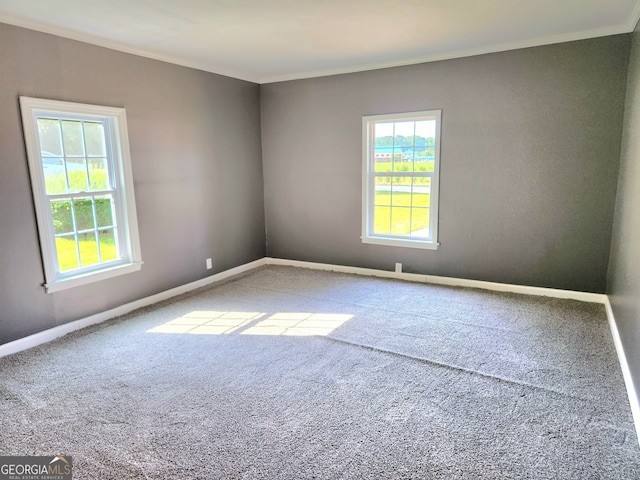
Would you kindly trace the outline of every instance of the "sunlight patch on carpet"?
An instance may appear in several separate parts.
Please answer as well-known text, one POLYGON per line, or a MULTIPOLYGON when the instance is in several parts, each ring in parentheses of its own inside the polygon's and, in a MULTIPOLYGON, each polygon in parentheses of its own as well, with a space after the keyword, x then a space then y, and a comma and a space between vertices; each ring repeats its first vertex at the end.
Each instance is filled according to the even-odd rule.
POLYGON ((320 336, 328 335, 352 318, 351 314, 310 313, 306 312, 282 312, 271 314, 261 312, 193 311, 185 315, 150 329, 147 333, 197 334, 212 335, 221 335, 235 333, 245 335, 320 336))

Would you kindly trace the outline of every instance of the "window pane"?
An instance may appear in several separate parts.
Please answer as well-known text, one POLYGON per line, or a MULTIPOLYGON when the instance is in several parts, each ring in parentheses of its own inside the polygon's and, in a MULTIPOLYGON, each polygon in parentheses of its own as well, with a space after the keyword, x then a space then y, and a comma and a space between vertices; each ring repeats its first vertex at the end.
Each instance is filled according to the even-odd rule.
POLYGON ((42 158, 42 163, 45 182, 46 194, 55 194, 68 193, 63 158, 57 157, 46 156, 44 151, 43 153, 42 158))
POLYGON ((374 170, 377 172, 386 172, 391 171, 392 167, 393 143, 393 122, 389 123, 378 123, 374 124, 374 157, 375 165, 374 170))
POLYGON ((403 181, 399 183, 394 182, 392 186, 392 191, 391 202, 393 206, 411 206, 411 185, 407 183, 407 179, 410 183, 411 178, 406 179, 402 179, 403 181))
POLYGON ((429 207, 430 205, 430 178, 421 177, 417 177, 413 179, 412 200, 412 206, 417 207, 429 207), (424 180, 428 180, 429 182, 425 182, 424 180))
POLYGON ((84 130, 87 155, 91 156, 106 157, 105 138, 105 132, 102 123, 88 122, 84 122, 84 130))
MULTIPOLYGON (((405 158, 408 163, 413 164, 414 160, 417 155, 418 149, 413 147, 409 147, 407 148, 403 148, 403 154, 405 158)), ((411 165, 410 170, 413 170, 413 165, 411 165)))
POLYGON ((105 190, 110 188, 108 177, 107 162, 107 158, 90 158, 88 161, 89 168, 90 188, 91 191, 100 190, 105 190))
POLYGON ((374 171, 384 173, 392 171, 392 164, 391 153, 386 153, 386 149, 390 149, 393 147, 375 147, 375 158, 374 171))
POLYGON ((434 171, 435 150, 436 122, 435 120, 416 121, 416 142, 417 152, 416 161, 420 166, 416 167, 416 171, 434 171))
MULTIPOLYGON (((422 193, 414 191, 412 195, 412 207, 430 207, 430 194, 426 193, 422 193)), ((417 189, 422 187, 416 187, 417 189)))
POLYGON ((73 233, 73 222, 71 210, 71 200, 52 200, 50 204, 52 218, 53 222, 54 232, 56 234, 73 233))
POLYGON ((63 120, 61 123, 65 156, 84 156, 84 152, 81 122, 77 121, 63 120))
POLYGON ((113 226, 113 201, 111 195, 106 197, 97 197, 95 200, 96 215, 97 225, 98 228, 111 227, 113 226))
POLYGON ((433 120, 419 120, 415 122, 415 131, 416 137, 429 138, 435 138, 436 122, 434 118, 433 120))
POLYGON ((391 199, 391 177, 375 177, 375 205, 390 205, 391 199))
POLYGON ((73 201, 74 206, 77 231, 89 230, 90 229, 95 229, 95 225, 92 202, 91 198, 81 198, 73 201))
POLYGON ((390 234, 391 230, 391 208, 386 206, 374 206, 374 234, 390 234))
POLYGON ((410 231, 411 217, 411 208, 405 207, 392 207, 391 218, 391 235, 409 235, 410 231))
POLYGON ((67 158, 66 162, 69 185, 70 192, 83 192, 88 190, 86 167, 86 160, 83 158, 67 158))
POLYGON ((428 159, 424 157, 424 152, 418 152, 414 164, 414 171, 419 172, 434 172, 435 164, 434 159, 428 159))
POLYGON ((99 236, 101 258, 103 262, 114 260, 116 260, 118 257, 115 239, 115 234, 113 229, 106 230, 100 231, 99 236))
POLYGON ((394 126, 394 122, 376 122, 374 125, 374 132, 375 144, 378 145, 393 146, 394 126))
POLYGON ((426 238, 430 236, 429 233, 429 222, 430 208, 413 208, 412 213, 411 236, 414 237, 422 237, 426 238))
POLYGON ((79 267, 75 237, 73 236, 56 237, 56 247, 59 270, 62 272, 74 269, 79 267))
POLYGON ((395 137, 395 141, 396 145, 403 144, 407 146, 412 146, 412 138, 415 133, 415 121, 411 120, 407 121, 402 121, 394 122, 395 137))
MULTIPOLYGON (((414 187, 418 186, 423 187, 429 187, 431 186, 431 178, 429 177, 413 177, 413 183, 414 187)), ((430 188, 429 188, 429 192, 430 192, 430 188)))
POLYGON ((405 187, 405 191, 410 191, 412 183, 412 177, 401 176, 397 176, 392 178, 392 182, 395 187, 396 187, 400 186, 405 187))
POLYGON ((38 118, 37 121, 38 129, 38 133, 40 141, 40 148, 44 155, 61 157, 63 155, 60 137, 60 126, 58 120, 42 118, 38 118))
POLYGON ((393 159, 393 171, 398 172, 409 172, 413 171, 413 164, 410 149, 403 149, 398 147, 394 150, 393 159))
POLYGON ((99 263, 98 248, 95 232, 86 233, 78 235, 80 251, 81 266, 85 267, 99 263))

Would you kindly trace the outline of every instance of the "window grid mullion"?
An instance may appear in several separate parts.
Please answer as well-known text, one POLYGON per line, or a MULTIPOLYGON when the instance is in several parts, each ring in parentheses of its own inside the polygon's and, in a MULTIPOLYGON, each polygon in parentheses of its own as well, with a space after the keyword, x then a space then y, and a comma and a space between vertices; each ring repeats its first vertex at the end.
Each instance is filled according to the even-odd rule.
MULTIPOLYGON (((75 203, 73 197, 70 201, 72 217, 72 223, 73 233, 76 249, 77 260, 80 267, 82 266, 80 254, 79 241, 77 230, 77 224, 75 210, 75 203)), ((60 265, 59 268, 60 271, 60 265)), ((56 250, 57 252, 57 247, 56 250)))
POLYGON ((70 185, 69 183, 67 165, 64 145, 64 141, 62 133, 62 124, 60 118, 56 118, 58 125, 58 135, 60 143, 61 149, 61 153, 63 162, 64 172, 65 183, 67 192, 71 191, 70 190, 70 185))
MULTIPOLYGON (((393 199, 392 195, 393 183, 392 181, 390 185, 389 198, 389 234, 392 234, 393 216, 393 199)), ((375 219, 374 222, 375 224, 375 219)))
POLYGON ((416 148, 415 144, 416 134, 416 121, 413 121, 413 137, 411 154, 412 156, 412 170, 416 171, 415 170, 415 152, 416 148))
POLYGON ((392 137, 392 146, 391 161, 392 159, 391 166, 391 172, 394 172, 395 168, 395 137, 396 133, 395 132, 396 126, 396 122, 393 122, 392 137))
POLYGON ((100 190, 98 191, 93 191, 89 192, 85 191, 71 193, 53 194, 46 194, 46 198, 50 200, 68 199, 72 198, 81 197, 93 197, 102 196, 115 195, 117 191, 113 190, 100 190))
MULTIPOLYGON (((390 201, 390 231, 389 229, 391 235, 393 232, 393 206, 394 194, 393 190, 394 184, 394 179, 393 175, 390 178, 390 192, 389 194, 390 198, 389 203, 390 201)), ((396 145, 395 147, 396 126, 396 122, 393 122, 392 137, 391 165, 391 175, 395 170, 395 153, 396 145)))
POLYGON ((91 187, 89 175, 89 167, 87 155, 86 144, 86 139, 85 135, 84 126, 85 122, 81 120, 81 130, 82 144, 84 156, 85 169, 86 185, 90 191, 91 187))
POLYGON ((94 228, 94 238, 95 238, 98 257, 98 263, 102 263, 101 251, 100 247, 98 231, 97 211, 96 209, 95 198, 92 198, 92 209, 94 228))
POLYGON ((409 196, 410 194, 409 201, 410 205, 409 216, 409 236, 412 236, 413 228, 413 187, 414 183, 413 181, 413 177, 412 177, 410 190, 409 191, 409 196))
MULTIPOLYGON (((413 175, 411 178, 411 187, 409 192, 410 196, 409 201, 410 206, 409 227, 409 236, 412 236, 413 232, 413 202, 414 194, 413 196, 414 181, 415 177, 413 175)), ((412 156, 412 170, 415 171, 417 166, 415 164, 416 160, 415 156, 416 152, 416 120, 413 123, 413 137, 411 154, 412 156)))
POLYGON ((435 172, 373 172, 373 177, 433 177, 435 172))
MULTIPOLYGON (((369 192, 370 190, 367 209, 368 209, 367 226, 368 231, 374 232, 375 226, 375 201, 376 191, 375 174, 369 176, 369 192)), ((375 151, 375 122, 369 125, 368 131, 369 139, 368 151, 373 152, 375 151)), ((371 154, 371 162, 366 162, 369 166, 370 171, 375 172, 375 155, 371 154)))

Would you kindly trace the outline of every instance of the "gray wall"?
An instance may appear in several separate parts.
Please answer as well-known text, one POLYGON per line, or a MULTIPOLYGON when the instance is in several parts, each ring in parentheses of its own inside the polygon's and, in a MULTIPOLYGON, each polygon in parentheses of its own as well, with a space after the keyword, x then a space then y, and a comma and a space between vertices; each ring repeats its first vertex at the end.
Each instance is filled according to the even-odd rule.
POLYGON ((147 296, 265 256, 263 189, 260 138, 259 85, 164 63, 7 25, 0 24, 0 344, 147 296), (44 280, 18 103, 19 95, 121 107, 127 110, 136 200, 144 265, 140 272, 54 294, 46 294, 41 284, 44 280), (213 257, 214 270, 205 270, 205 257, 213 257))
MULTIPOLYGON (((605 290, 619 159, 627 65, 631 37, 624 35, 391 69, 258 86, 254 84, 151 60, 0 23, 0 344, 171 288, 264 256, 270 256, 389 269, 402 261, 405 271, 597 292, 605 290), (18 104, 20 95, 125 107, 127 111, 144 267, 140 272, 55 294, 46 294, 41 285, 44 281, 18 104), (361 244, 361 115, 443 108, 440 249, 431 251, 361 244), (205 270, 204 258, 214 259, 214 271, 205 270), (265 250, 265 211, 269 241, 265 250)), ((638 161, 640 145, 628 134, 625 141, 609 279, 613 301, 630 357, 640 338, 639 309, 640 265, 630 249, 639 236, 638 161)), ((638 53, 634 50, 627 109, 627 133, 638 124, 638 53)))
POLYGON ((630 34, 452 60, 352 74, 263 85, 261 89, 262 133, 268 256, 386 269, 401 261, 410 272, 604 293, 605 289, 617 179, 630 34), (433 251, 361 244, 361 116, 366 115, 420 110, 443 109, 442 132, 440 210, 440 249, 433 251))
POLYGON ((608 293, 622 342, 636 387, 640 387, 640 133, 640 31, 637 27, 633 38, 627 90, 621 158, 610 260, 608 284, 608 293))

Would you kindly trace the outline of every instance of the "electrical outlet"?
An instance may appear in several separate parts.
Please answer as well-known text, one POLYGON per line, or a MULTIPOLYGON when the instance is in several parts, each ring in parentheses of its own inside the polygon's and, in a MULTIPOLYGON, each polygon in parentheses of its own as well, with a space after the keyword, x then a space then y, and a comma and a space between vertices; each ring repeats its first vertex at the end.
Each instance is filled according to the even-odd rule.
POLYGON ((398 273, 402 273, 402 263, 396 263, 395 266, 395 272, 398 273))
POLYGON ((208 269, 212 269, 212 258, 207 258, 206 261, 206 268, 208 269))

